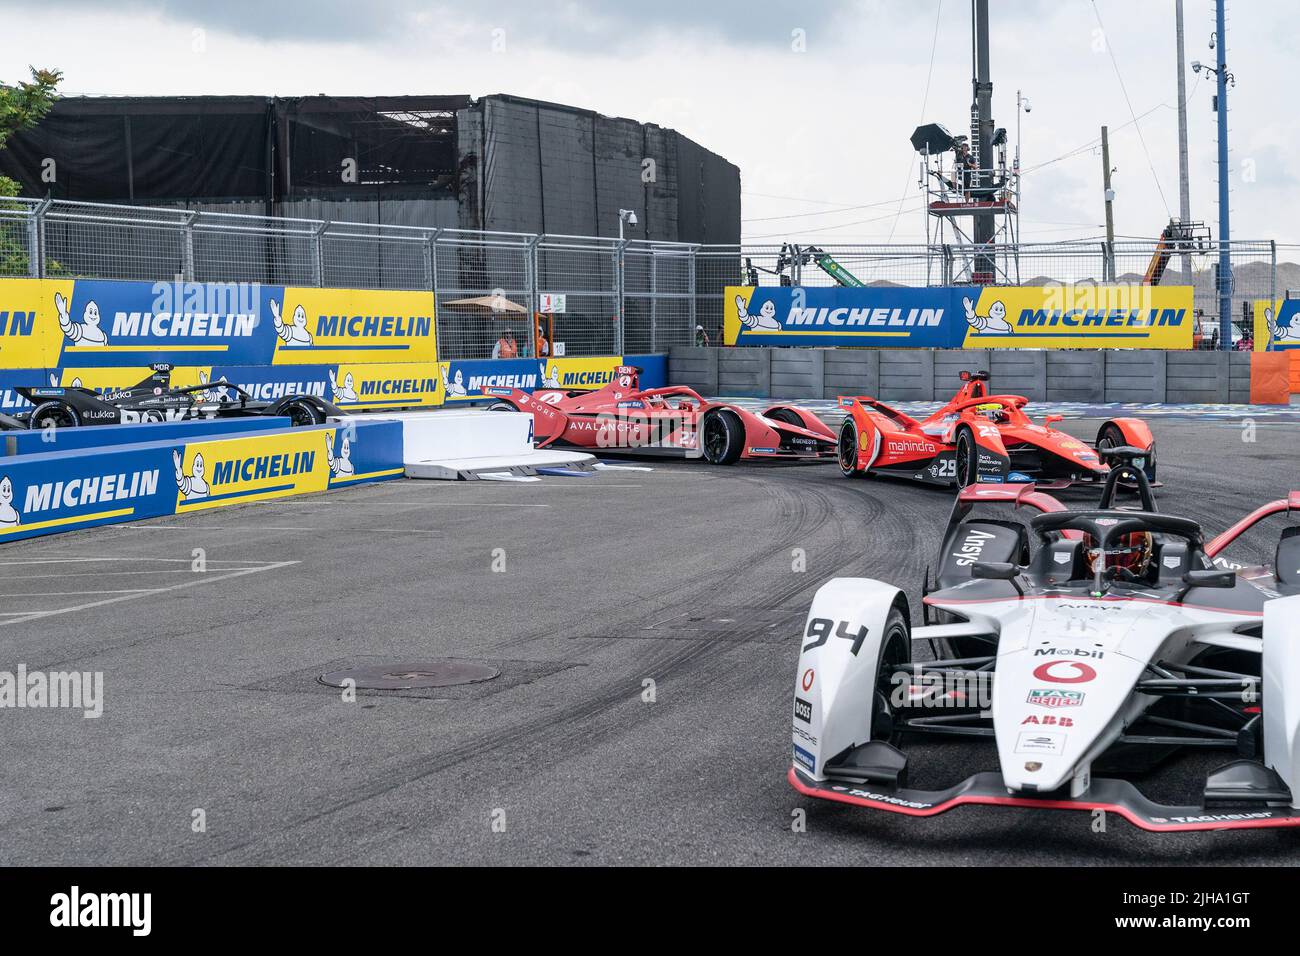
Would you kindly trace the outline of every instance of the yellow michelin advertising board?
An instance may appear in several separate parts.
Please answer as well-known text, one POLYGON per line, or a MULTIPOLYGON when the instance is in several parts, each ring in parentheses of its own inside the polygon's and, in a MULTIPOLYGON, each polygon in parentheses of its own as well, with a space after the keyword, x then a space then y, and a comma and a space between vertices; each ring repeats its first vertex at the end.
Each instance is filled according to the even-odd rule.
POLYGON ((1085 348, 1191 349, 1194 321, 1192 287, 1172 287, 1075 285, 1034 287, 727 287, 724 300, 724 342, 729 345, 788 346, 845 346, 937 348, 1085 348))

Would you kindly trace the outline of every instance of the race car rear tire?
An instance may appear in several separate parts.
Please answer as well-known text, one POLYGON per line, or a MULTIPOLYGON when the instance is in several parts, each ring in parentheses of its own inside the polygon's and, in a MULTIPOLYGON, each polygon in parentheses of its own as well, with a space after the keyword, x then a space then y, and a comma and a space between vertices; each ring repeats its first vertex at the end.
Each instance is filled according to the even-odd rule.
POLYGON ((487 410, 494 412, 517 412, 518 408, 511 403, 504 401, 497 401, 488 406, 487 410))
POLYGON ((876 681, 871 727, 873 740, 883 740, 895 745, 903 734, 897 718, 898 709, 894 704, 894 695, 896 691, 895 673, 911 662, 910 648, 911 644, 910 631, 906 617, 900 608, 895 606, 890 611, 887 617, 877 662, 876 681))
POLYGON ((967 428, 962 428, 957 435, 955 456, 956 482, 958 488, 964 488, 977 482, 977 452, 972 432, 967 428))
POLYGON ((54 400, 41 403, 34 408, 28 420, 29 428, 33 430, 39 430, 49 427, 76 427, 81 424, 80 419, 75 409, 65 402, 54 400))
POLYGON ((703 419, 701 430, 701 442, 705 458, 709 463, 717 465, 730 465, 739 460, 743 451, 744 439, 744 427, 736 413, 726 409, 710 410, 703 419))
POLYGON ((850 417, 845 420, 841 428, 837 446, 837 461, 841 475, 847 478, 865 478, 868 474, 867 470, 858 466, 859 457, 858 452, 858 430, 855 421, 850 417))
POLYGON ((286 403, 281 410, 281 414, 290 418, 292 427, 304 427, 323 424, 326 417, 313 405, 305 401, 298 400, 286 403))

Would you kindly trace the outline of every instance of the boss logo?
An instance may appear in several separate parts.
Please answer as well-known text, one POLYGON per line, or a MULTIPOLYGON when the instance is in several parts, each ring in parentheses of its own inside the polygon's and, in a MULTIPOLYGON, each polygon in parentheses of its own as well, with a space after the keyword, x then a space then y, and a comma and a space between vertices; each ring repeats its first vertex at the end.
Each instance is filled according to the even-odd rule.
POLYGON ((794 701, 794 717, 806 723, 810 723, 812 710, 811 703, 802 699, 796 697, 794 701))

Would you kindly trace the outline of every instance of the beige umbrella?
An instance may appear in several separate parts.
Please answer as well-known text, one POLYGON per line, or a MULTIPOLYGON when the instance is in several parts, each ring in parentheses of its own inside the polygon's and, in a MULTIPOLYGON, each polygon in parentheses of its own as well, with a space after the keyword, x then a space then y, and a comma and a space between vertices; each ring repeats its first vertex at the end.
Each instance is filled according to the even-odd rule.
POLYGON ((465 306, 486 309, 498 315, 506 313, 529 314, 529 309, 502 296, 486 295, 482 296, 448 301, 442 303, 446 306, 465 306))

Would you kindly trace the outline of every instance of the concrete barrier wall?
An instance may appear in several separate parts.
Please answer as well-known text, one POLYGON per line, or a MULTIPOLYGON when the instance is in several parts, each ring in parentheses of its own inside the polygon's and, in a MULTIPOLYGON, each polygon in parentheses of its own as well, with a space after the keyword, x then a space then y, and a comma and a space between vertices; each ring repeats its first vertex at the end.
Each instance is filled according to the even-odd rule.
POLYGON ((823 348, 680 348, 669 351, 668 382, 690 386, 707 395, 832 399, 842 394, 871 395, 887 401, 947 399, 956 390, 961 369, 989 369, 995 391, 1024 395, 1035 401, 1166 403, 1248 403, 1250 391, 1250 353, 1140 350, 959 350, 823 348))

